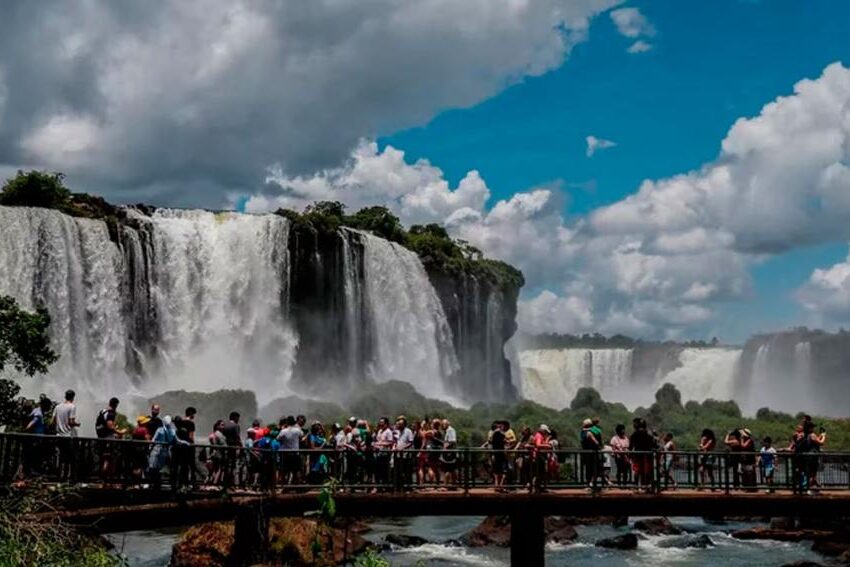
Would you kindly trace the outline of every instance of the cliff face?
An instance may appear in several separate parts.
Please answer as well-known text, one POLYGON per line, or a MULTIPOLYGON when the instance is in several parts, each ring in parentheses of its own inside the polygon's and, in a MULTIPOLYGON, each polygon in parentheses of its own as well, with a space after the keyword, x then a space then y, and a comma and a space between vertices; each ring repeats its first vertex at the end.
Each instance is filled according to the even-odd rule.
POLYGON ((517 399, 518 393, 512 381, 510 364, 504 353, 504 345, 514 335, 516 328, 517 301, 519 288, 504 288, 476 275, 448 273, 432 266, 428 270, 429 279, 436 290, 447 316, 460 367, 458 374, 452 384, 454 390, 459 397, 466 400, 507 402, 517 399))

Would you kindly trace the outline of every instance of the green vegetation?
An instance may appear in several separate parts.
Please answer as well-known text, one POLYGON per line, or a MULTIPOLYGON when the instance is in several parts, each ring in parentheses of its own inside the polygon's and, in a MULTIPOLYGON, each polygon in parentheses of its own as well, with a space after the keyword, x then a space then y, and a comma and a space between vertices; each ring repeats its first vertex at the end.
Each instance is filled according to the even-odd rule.
POLYGON ((721 346, 719 340, 715 337, 709 341, 699 340, 692 340, 683 342, 669 341, 660 342, 656 341, 648 341, 619 334, 608 337, 598 333, 577 335, 546 333, 547 334, 532 335, 524 334, 520 335, 519 340, 526 348, 543 349, 580 348, 633 348, 643 346, 677 346, 689 348, 711 348, 721 346))
POLYGON ((50 511, 62 494, 55 491, 26 489, 27 491, 6 487, 0 490, 0 565, 32 567, 46 565, 61 567, 111 567, 125 564, 123 560, 109 551, 104 541, 73 529, 58 520, 30 519, 30 515, 50 511))
MULTIPOLYGON (((530 401, 522 401, 512 404, 477 404, 468 409, 455 408, 443 401, 425 398, 405 382, 391 382, 385 384, 366 386, 343 407, 327 403, 315 406, 301 405, 301 410, 288 413, 304 413, 310 419, 317 419, 325 423, 344 422, 350 415, 361 416, 373 422, 383 415, 393 419, 402 413, 410 420, 432 417, 449 418, 458 432, 460 443, 475 446, 482 443, 493 420, 508 419, 517 432, 527 425, 533 429, 544 423, 557 432, 562 446, 576 449, 582 419, 599 416, 605 436, 610 438, 616 424, 623 423, 631 432, 631 421, 636 415, 646 418, 650 428, 662 433, 672 432, 680 449, 695 449, 701 432, 705 428, 712 429, 720 440, 729 430, 745 427, 751 429, 758 442, 766 435, 772 436, 778 448, 785 447, 800 417, 763 408, 755 418, 744 418, 735 401, 707 400, 701 403, 690 401, 683 403, 680 392, 670 384, 663 385, 656 394, 656 401, 649 407, 629 411, 623 404, 605 402, 594 388, 581 388, 567 409, 555 410, 530 401)), ((815 422, 826 427, 828 434, 827 451, 850 451, 850 419, 815 418, 815 422)), ((263 411, 264 416, 271 416, 271 407, 297 408, 298 398, 276 400, 263 411)))
MULTIPOLYGON (((45 373, 50 365, 58 359, 58 355, 50 348, 47 332, 50 321, 50 316, 45 308, 39 307, 34 314, 21 309, 14 298, 0 295, 0 373, 7 364, 19 372, 32 376, 37 373, 45 373)), ((20 390, 20 386, 10 379, 0 379, 0 425, 16 424, 20 413, 16 397, 20 390)))
POLYGON ((7 180, 0 189, 0 205, 13 206, 38 207, 58 210, 72 216, 105 220, 111 229, 116 225, 121 212, 102 198, 84 193, 73 193, 64 184, 65 175, 61 173, 32 170, 26 172, 19 170, 15 177, 7 180))
POLYGON ((293 222, 296 228, 307 228, 323 233, 330 233, 344 227, 367 231, 399 244, 417 253, 428 270, 456 275, 467 274, 481 278, 505 290, 518 289, 524 284, 524 278, 519 270, 503 262, 484 258, 482 252, 464 241, 452 239, 440 224, 415 225, 406 231, 398 218, 385 207, 375 206, 362 209, 351 215, 345 214, 345 207, 341 202, 324 201, 312 204, 301 213, 282 208, 276 212, 293 222))

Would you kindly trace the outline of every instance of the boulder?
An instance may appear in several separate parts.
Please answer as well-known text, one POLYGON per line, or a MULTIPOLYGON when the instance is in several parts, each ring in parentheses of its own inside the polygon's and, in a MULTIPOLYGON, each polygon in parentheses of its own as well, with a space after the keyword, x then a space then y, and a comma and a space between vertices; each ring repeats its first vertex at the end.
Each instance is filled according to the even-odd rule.
POLYGON ((763 539, 798 542, 804 540, 823 540, 832 538, 834 533, 830 531, 803 529, 796 529, 790 530, 757 527, 733 531, 731 535, 735 538, 744 540, 763 539))
POLYGON ((427 544, 429 541, 424 538, 415 535, 395 534, 389 534, 384 537, 384 542, 392 546, 406 548, 411 547, 415 547, 427 544))
MULTIPOLYGON (((461 538, 462 543, 471 547, 495 546, 506 547, 510 546, 510 534, 511 528, 509 516, 489 516, 480 524, 461 538)), ((574 518, 564 517, 545 517, 544 528, 547 542, 564 543, 570 542, 576 539, 578 535, 574 527, 575 523, 574 518)))
POLYGON ((628 550, 636 549, 638 545, 638 539, 636 535, 632 533, 628 533, 622 535, 598 540, 595 544, 598 547, 613 549, 628 550))
POLYGON ((705 534, 700 534, 698 535, 688 535, 677 537, 671 539, 658 542, 657 546, 664 548, 679 548, 683 549, 688 548, 695 548, 704 549, 715 545, 709 536, 705 534))
POLYGON ((772 529, 792 530, 796 528, 796 522, 794 517, 772 517, 768 526, 772 529))
POLYGON ((611 523, 612 527, 617 528, 624 527, 628 525, 628 516, 620 516, 614 518, 611 523))
MULTIPOLYGON (((339 564, 366 549, 369 544, 360 536, 341 529, 322 525, 318 527, 319 540, 322 544, 322 550, 314 557, 312 546, 316 536, 317 526, 315 520, 299 518, 274 518, 269 523, 269 562, 273 564, 283 564, 297 566, 330 566, 339 564)), ((224 567, 232 559, 231 555, 234 539, 234 527, 232 523, 217 522, 197 525, 188 529, 174 546, 170 566, 175 567, 192 567, 199 565, 214 567, 224 567)))
POLYGON ((843 540, 815 540, 812 546, 812 550, 828 557, 839 557, 846 553, 850 552, 850 540, 845 539, 843 540))
POLYGON ((634 529, 638 530, 648 535, 679 535, 683 533, 683 530, 675 526, 666 518, 662 517, 663 518, 654 518, 643 520, 639 520, 634 523, 634 529))
POLYGON ((780 567, 826 567, 820 563, 804 560, 800 560, 798 561, 792 562, 784 564, 780 567))

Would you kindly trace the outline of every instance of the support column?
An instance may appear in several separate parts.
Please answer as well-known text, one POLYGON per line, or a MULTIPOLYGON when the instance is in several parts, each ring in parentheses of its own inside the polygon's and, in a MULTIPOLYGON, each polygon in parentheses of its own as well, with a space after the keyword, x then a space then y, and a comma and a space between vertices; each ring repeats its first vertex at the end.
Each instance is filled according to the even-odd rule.
POLYGON ((256 506, 246 506, 238 511, 234 524, 234 542, 227 563, 228 567, 242 567, 262 563, 266 558, 269 545, 269 519, 261 504, 256 506))
POLYGON ((544 567, 545 541, 544 518, 542 515, 530 513, 519 513, 511 516, 511 565, 515 567, 544 567))

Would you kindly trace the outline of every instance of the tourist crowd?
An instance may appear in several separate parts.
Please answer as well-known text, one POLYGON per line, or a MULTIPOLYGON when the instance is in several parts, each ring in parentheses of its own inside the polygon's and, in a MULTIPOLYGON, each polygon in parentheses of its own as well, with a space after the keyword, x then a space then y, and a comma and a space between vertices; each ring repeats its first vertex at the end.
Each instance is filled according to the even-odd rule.
MULTIPOLYGON (((677 488, 676 469, 685 468, 696 472, 698 488, 717 489, 725 477, 733 487, 753 490, 760 483, 772 492, 778 452, 788 453, 796 491, 818 490, 819 451, 826 442, 826 430, 817 430, 810 416, 804 416, 787 445, 777 450, 769 436, 758 445, 749 428, 732 429, 720 440, 711 429, 702 430, 697 454, 679 451, 672 433, 658 434, 639 416, 633 420, 631 433, 620 423, 607 441, 599 417, 585 419, 577 436, 581 452, 562 450, 557 433, 546 425, 520 428, 518 434, 507 420, 493 421, 482 450, 459 449, 457 432, 447 419, 408 420, 405 416, 379 418, 374 427, 364 418, 352 417, 344 424, 309 423, 304 415, 282 417, 277 423, 265 424, 255 419, 243 434, 238 411, 216 421, 205 439, 196 438, 196 407, 187 407, 182 415, 162 415, 160 406, 152 405, 148 414, 138 416, 132 428, 118 426, 118 398, 112 398, 94 422, 97 438, 105 440, 129 439, 139 442, 125 445, 102 443, 97 465, 104 480, 128 475, 139 484, 160 488, 167 469, 170 488, 209 486, 236 486, 265 489, 274 486, 316 486, 332 478, 349 487, 365 487, 371 490, 402 489, 420 486, 454 489, 461 484, 459 465, 466 458, 464 475, 490 475, 495 491, 523 488, 541 491, 567 473, 594 491, 615 487, 646 491, 677 488), (678 464, 682 458, 695 459, 684 468, 678 464)), ((55 406, 44 397, 28 414, 25 433, 53 434, 68 441, 56 445, 55 457, 61 478, 70 479, 75 461, 73 439, 80 425, 76 417, 75 393, 69 389, 63 402, 55 406)), ((22 466, 24 474, 45 455, 31 453, 22 466)))

